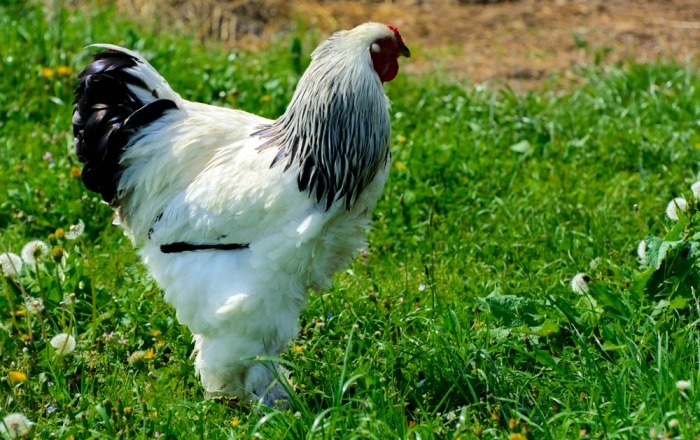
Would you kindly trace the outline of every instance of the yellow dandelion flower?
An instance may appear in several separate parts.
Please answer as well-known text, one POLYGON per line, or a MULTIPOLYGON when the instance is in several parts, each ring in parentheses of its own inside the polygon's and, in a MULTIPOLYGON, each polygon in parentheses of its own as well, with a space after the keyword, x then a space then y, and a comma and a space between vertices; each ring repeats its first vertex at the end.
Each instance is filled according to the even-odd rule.
POLYGON ((66 440, 75 440, 75 436, 73 435, 68 435, 70 436, 66 437, 66 440))
POLYGON ((271 96, 269 95, 265 95, 261 97, 260 100, 261 103, 266 103, 270 101, 271 100, 271 96))
POLYGON ((153 413, 152 411, 150 415, 151 417, 152 418, 156 418, 158 417, 158 413, 157 411, 153 411, 153 413))
POLYGON ((55 70, 49 67, 43 67, 41 71, 41 76, 45 78, 52 78, 55 76, 56 72, 55 70))
POLYGON ((56 71, 59 75, 67 76, 73 74, 73 68, 69 66, 62 65, 57 68, 56 71))
POLYGON ((412 420, 410 421, 409 422, 409 428, 414 428, 416 426, 416 422, 412 420))
POLYGON ((398 161, 394 161, 394 166, 397 170, 402 171, 407 171, 408 169, 407 165, 406 165, 402 162, 398 161))
POLYGON ((71 166, 70 171, 70 175, 74 178, 76 178, 80 177, 82 173, 81 169, 75 166, 71 166))
POLYGON ((24 317, 26 314, 26 310, 22 309, 15 311, 15 317, 24 317))
POLYGON ((156 337, 161 335, 161 331, 157 329, 155 329, 150 332, 152 336, 156 337))
POLYGON ((54 246, 51 253, 52 257, 56 262, 60 262, 62 259, 64 255, 64 250, 59 246, 54 246))
POLYGON ((239 418, 235 417, 232 420, 231 418, 230 424, 232 427, 236 427, 238 426, 240 422, 239 423, 239 418))
POLYGON ((509 420, 509 428, 512 430, 516 428, 518 424, 518 421, 516 420, 517 419, 511 418, 509 420))
POLYGON ((153 359, 155 355, 155 353, 153 349, 148 349, 143 355, 143 359, 150 360, 148 359, 153 359))
POLYGON ((400 134, 397 138, 397 142, 399 143, 403 143, 406 142, 407 138, 405 136, 401 135, 400 134))
POLYGON ((526 437, 523 435, 519 433, 513 433, 509 435, 509 440, 526 440, 526 437))
POLYGON ((55 234, 56 239, 60 239, 64 237, 65 233, 64 229, 62 228, 57 228, 55 231, 54 236, 55 234))
POLYGON ((164 343, 164 341, 162 340, 160 340, 156 342, 156 348, 160 349, 161 348, 163 347, 164 343))
POLYGON ((294 352, 298 353, 302 351, 303 350, 303 346, 299 345, 296 345, 293 350, 294 350, 294 352))
POLYGON ((23 372, 14 370, 8 373, 8 379, 12 382, 16 383, 25 381, 27 379, 27 375, 23 372))
POLYGON ((132 412, 132 408, 130 407, 124 407, 123 410, 123 414, 126 415, 130 415, 132 412))

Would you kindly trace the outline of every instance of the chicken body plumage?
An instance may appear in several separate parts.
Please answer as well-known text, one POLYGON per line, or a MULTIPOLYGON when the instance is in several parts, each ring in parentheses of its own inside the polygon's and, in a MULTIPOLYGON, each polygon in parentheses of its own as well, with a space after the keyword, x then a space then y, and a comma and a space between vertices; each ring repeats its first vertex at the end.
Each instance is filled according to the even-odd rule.
POLYGON ((117 213, 122 227, 136 246, 168 303, 174 306, 178 320, 191 330, 195 343, 195 369, 207 393, 259 398, 269 405, 287 395, 275 378, 277 365, 258 361, 255 356, 278 356, 297 333, 297 322, 309 289, 319 290, 328 287, 334 273, 348 264, 364 244, 370 216, 384 186, 390 165, 388 104, 382 81, 393 79, 396 57, 409 54, 395 28, 372 22, 334 35, 317 48, 285 114, 273 121, 240 111, 183 100, 140 55, 122 48, 108 45, 80 75, 73 120, 77 154, 86 163, 82 178, 89 189, 100 192, 117 213), (382 50, 394 52, 384 58, 374 56, 382 50))

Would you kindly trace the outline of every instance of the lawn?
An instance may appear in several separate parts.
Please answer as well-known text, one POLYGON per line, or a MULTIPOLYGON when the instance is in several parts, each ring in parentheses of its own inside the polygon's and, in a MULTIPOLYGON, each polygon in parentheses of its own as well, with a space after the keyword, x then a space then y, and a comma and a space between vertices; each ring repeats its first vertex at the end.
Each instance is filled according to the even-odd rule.
MULTIPOLYGON (((70 127, 75 75, 89 59, 88 44, 107 41, 141 51, 183 97, 275 117, 282 113, 314 47, 324 35, 301 31, 277 39, 266 49, 253 52, 224 50, 217 42, 199 42, 185 32, 166 33, 142 23, 128 22, 102 2, 62 5, 31 1, 0 4, 0 261, 5 261, 0 279, 0 416, 22 412, 32 423, 33 438, 429 439, 700 438, 700 305, 697 288, 700 277, 700 204, 690 185, 700 179, 700 77, 691 67, 669 63, 577 67, 575 88, 552 76, 540 90, 524 94, 444 81, 437 75, 416 77, 401 73, 386 89, 392 101, 392 176, 376 211, 369 247, 347 271, 337 274, 332 290, 310 295, 298 338, 283 357, 293 377, 292 406, 286 410, 205 400, 192 368, 190 334, 177 321, 122 231, 111 225, 112 211, 82 185, 70 127), (7 266, 8 252, 26 257, 22 268, 7 266), (53 341, 62 332, 75 338, 75 348, 53 341)), ((410 47, 410 28, 401 30, 410 47)))

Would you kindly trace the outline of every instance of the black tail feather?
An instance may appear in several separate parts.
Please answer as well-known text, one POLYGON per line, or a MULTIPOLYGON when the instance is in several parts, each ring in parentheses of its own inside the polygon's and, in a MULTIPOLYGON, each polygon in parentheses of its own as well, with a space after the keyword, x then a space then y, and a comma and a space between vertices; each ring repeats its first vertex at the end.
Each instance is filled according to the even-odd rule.
POLYGON ((82 173, 83 182, 88 189, 100 193, 105 201, 111 204, 117 203, 116 196, 122 169, 120 161, 130 137, 140 129, 161 117, 167 110, 178 108, 174 101, 166 99, 158 99, 154 95, 154 101, 147 103, 140 100, 129 87, 137 87, 149 90, 148 85, 140 78, 125 70, 139 66, 139 61, 132 55, 114 50, 108 50, 94 55, 94 61, 78 75, 79 84, 75 91, 73 126, 76 152, 79 160, 85 163, 82 173))

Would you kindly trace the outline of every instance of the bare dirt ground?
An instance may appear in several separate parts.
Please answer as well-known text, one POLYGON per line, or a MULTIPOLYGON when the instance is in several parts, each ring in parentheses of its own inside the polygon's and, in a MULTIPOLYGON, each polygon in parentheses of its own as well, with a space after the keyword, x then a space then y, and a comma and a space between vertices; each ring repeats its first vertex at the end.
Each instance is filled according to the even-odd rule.
POLYGON ((566 75, 574 66, 596 62, 606 64, 632 59, 642 62, 660 59, 673 60, 696 67, 700 66, 700 0, 468 0, 321 1, 245 0, 118 0, 124 11, 144 17, 165 16, 170 22, 176 20, 205 38, 218 38, 236 45, 266 44, 272 35, 295 28, 301 21, 325 34, 370 20, 391 23, 398 26, 414 57, 404 64, 404 70, 416 73, 440 71, 454 79, 499 85, 506 84, 520 90, 534 87, 551 74, 566 75))

